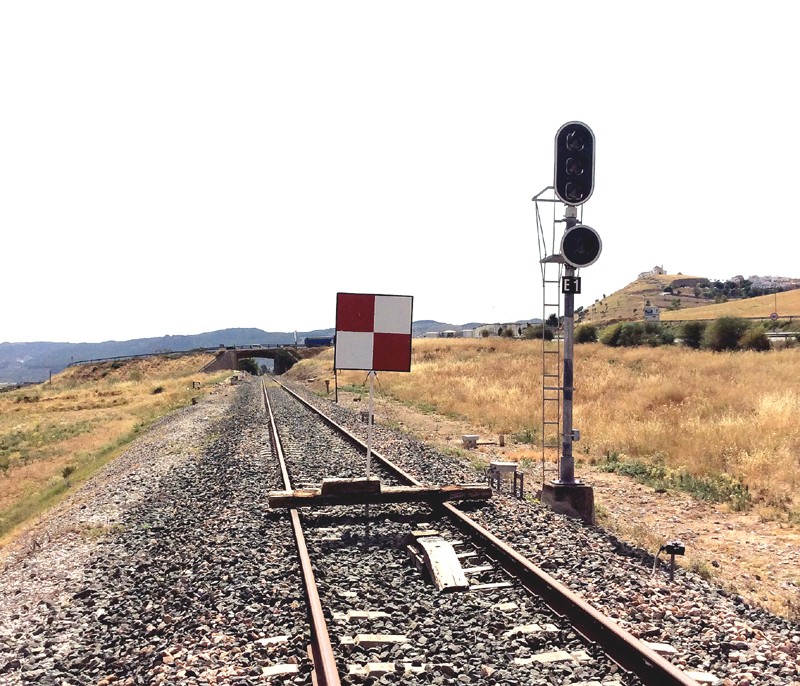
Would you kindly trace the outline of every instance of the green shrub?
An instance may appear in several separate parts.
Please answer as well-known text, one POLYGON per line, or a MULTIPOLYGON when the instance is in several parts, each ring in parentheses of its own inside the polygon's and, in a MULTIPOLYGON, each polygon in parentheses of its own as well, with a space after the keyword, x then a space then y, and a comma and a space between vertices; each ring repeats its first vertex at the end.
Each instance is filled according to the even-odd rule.
POLYGON ((605 345, 613 347, 618 347, 620 344, 620 337, 622 329, 622 324, 615 324, 605 328, 600 336, 600 342, 605 345))
POLYGON ((659 490, 677 489, 691 494, 698 499, 716 502, 727 502, 733 510, 739 511, 747 509, 752 499, 748 487, 738 478, 725 473, 704 477, 694 477, 684 466, 673 470, 665 466, 660 458, 653 464, 637 460, 620 461, 620 455, 614 451, 609 451, 606 456, 606 462, 596 464, 598 471, 613 472, 634 478, 638 482, 659 490))
POLYGON ((513 327, 508 327, 508 328, 504 330, 503 335, 504 337, 509 338, 513 338, 514 336, 514 331, 513 327))
POLYGON ((698 321, 688 321, 683 324, 680 331, 680 335, 683 341, 683 344, 690 348, 699 349, 703 341, 703 337, 707 326, 706 322, 698 321))
POLYGON ((482 329, 481 332, 481 337, 486 338, 490 336, 490 331, 487 329, 482 329))
POLYGON ((281 375, 290 369, 299 359, 293 354, 289 348, 285 347, 279 347, 275 353, 274 374, 281 375))
POLYGON ((575 343, 592 343, 597 342, 598 338, 597 326, 590 324, 585 324, 577 327, 575 334, 575 343))
POLYGON ((249 373, 257 377, 260 373, 260 369, 258 364, 254 358, 244 358, 239 361, 239 365, 240 369, 249 373))
POLYGON ((738 342, 740 348, 745 350, 760 351, 770 351, 770 343, 768 338, 763 330, 759 328, 751 328, 745 332, 738 342))
POLYGON ((625 322, 607 327, 600 339, 603 344, 613 347, 634 347, 642 345, 649 345, 653 347, 672 344, 675 337, 672 331, 659 323, 647 321, 649 322, 625 322))
POLYGON ((739 347, 739 342, 749 327, 748 321, 734 317, 723 317, 711 323, 706 329, 704 336, 704 346, 716 352, 728 350, 737 350, 739 347))
POLYGON ((541 324, 529 325, 523 330, 522 337, 524 339, 541 339, 544 335, 544 340, 550 341, 553 340, 553 334, 552 330, 541 324))
POLYGON ((61 469, 62 477, 66 480, 75 472, 76 468, 74 465, 67 465, 61 469))

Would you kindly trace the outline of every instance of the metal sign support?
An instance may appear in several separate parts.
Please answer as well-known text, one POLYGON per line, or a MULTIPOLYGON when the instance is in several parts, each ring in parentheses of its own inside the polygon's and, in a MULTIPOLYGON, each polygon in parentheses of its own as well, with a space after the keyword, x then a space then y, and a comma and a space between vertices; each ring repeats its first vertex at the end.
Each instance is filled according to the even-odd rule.
POLYGON ((371 450, 373 430, 373 397, 374 379, 377 372, 370 371, 368 375, 370 380, 369 393, 368 416, 368 435, 367 446, 366 469, 366 476, 368 479, 370 475, 371 457, 371 450))
MULTIPOLYGON (((564 338, 563 357, 563 378, 562 449, 559 472, 559 482, 563 484, 575 484, 574 471, 573 439, 574 343, 574 293, 568 291, 564 296, 563 333, 564 338)), ((575 207, 566 207, 566 232, 577 224, 577 212, 575 207)), ((564 274, 568 279, 575 276, 575 268, 568 263, 564 263, 564 274)))

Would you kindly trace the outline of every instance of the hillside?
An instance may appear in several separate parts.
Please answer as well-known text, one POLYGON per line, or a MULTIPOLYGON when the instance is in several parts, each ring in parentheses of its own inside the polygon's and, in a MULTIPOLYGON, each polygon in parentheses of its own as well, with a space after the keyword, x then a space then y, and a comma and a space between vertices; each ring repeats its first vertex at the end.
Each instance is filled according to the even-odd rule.
POLYGON ((215 388, 231 372, 220 372, 210 377, 198 371, 214 357, 207 353, 176 357, 156 357, 120 362, 74 367, 54 376, 51 383, 0 394, 0 538, 21 522, 54 502, 74 486, 87 478, 137 436, 151 422, 215 388), (195 388, 191 381, 201 381, 201 388, 195 388))
MULTIPOLYGON (((54 374, 63 370, 73 361, 148 354, 159 352, 192 350, 202 348, 215 348, 221 345, 227 346, 257 344, 288 344, 294 342, 294 332, 267 332, 257 328, 232 328, 193 335, 179 335, 136 339, 125 341, 109 341, 97 343, 32 342, 12 343, 6 342, 0 343, 0 382, 14 383, 46 380, 51 370, 54 374)), ((319 336, 332 335, 334 329, 324 329, 297 333, 299 341, 308 336, 319 336)))
MULTIPOLYGON (((98 343, 34 342, 0 342, 0 384, 7 383, 37 382, 46 380, 51 372, 55 374, 62 371, 72 362, 77 361, 158 353, 186 351, 224 346, 293 344, 295 340, 295 332, 268 332, 258 328, 231 328, 192 335, 170 335, 121 341, 109 341, 98 343)), ((451 329, 468 329, 477 327, 481 324, 473 322, 457 325, 431 320, 418 320, 413 322, 412 335, 419 338, 429 331, 441 331, 451 329)), ((331 336, 335 333, 333 328, 308 331, 297 331, 297 339, 301 344, 306 337, 331 336)), ((538 318, 524 321, 539 321, 538 318)))
POLYGON ((658 306, 663 314, 675 301, 680 300, 681 311, 708 305, 708 300, 694 295, 694 286, 707 279, 703 277, 679 275, 652 275, 636 280, 607 297, 600 299, 585 309, 578 321, 597 324, 628 320, 642 320, 644 307, 648 300, 651 306, 658 306), (661 295, 667 286, 673 287, 675 295, 661 295))
POLYGON ((695 307, 688 310, 681 309, 676 311, 666 312, 662 310, 661 315, 661 321, 667 321, 694 319, 713 319, 726 316, 747 317, 769 317, 771 313, 777 312, 780 318, 795 317, 800 317, 800 289, 779 293, 741 300, 735 300, 724 303, 695 307))

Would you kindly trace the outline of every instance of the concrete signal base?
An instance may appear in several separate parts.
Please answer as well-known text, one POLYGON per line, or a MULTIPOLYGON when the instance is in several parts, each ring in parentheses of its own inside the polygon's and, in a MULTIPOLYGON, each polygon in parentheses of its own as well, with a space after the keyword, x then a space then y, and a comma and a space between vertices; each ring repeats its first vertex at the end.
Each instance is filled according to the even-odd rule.
POLYGON ((550 483, 542 485, 541 502, 547 505, 556 513, 582 520, 588 524, 595 524, 595 514, 593 488, 581 483, 568 484, 550 483))

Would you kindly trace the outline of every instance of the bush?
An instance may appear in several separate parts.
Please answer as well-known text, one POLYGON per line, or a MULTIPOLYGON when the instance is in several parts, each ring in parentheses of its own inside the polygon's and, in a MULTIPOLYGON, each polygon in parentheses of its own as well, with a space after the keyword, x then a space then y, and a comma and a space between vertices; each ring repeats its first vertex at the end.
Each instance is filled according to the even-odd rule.
POLYGON ((527 340, 532 339, 540 339, 544 336, 544 340, 552 341, 554 336, 552 330, 541 324, 529 325, 523 331, 522 338, 527 340))
POLYGON ((681 335, 684 345, 691 348, 699 349, 702 343, 705 330, 706 330, 706 323, 701 321, 690 321, 684 323, 681 328, 681 335))
POLYGON ((249 373, 255 376, 258 376, 260 372, 259 366, 254 358, 245 358, 240 360, 239 365, 240 369, 249 373))
POLYGON ((751 328, 741 337, 738 343, 740 348, 745 350, 760 351, 769 351, 771 346, 768 338, 763 330, 759 328, 751 328))
POLYGON ((274 374, 281 375, 290 369, 298 360, 287 347, 279 347, 275 354, 274 374))
POLYGON ((649 345, 653 347, 673 344, 675 336, 673 332, 659 323, 658 322, 625 322, 607 327, 600 339, 603 344, 613 347, 634 347, 642 345, 649 345))
POLYGON ((512 327, 508 327, 508 328, 504 330, 503 335, 504 337, 509 338, 514 338, 514 331, 512 327))
POLYGON ((150 393, 153 395, 159 394, 165 391, 163 386, 158 386, 150 393))
POLYGON ((600 342, 605 345, 613 347, 617 347, 621 344, 619 342, 622 329, 622 324, 615 324, 605 328, 600 337, 600 342))
POLYGON ((586 324, 578 327, 575 333, 575 343, 592 343, 597 342, 598 338, 597 326, 590 324, 586 324))
POLYGON ((481 337, 486 338, 488 338, 490 335, 490 331, 487 329, 482 329, 481 332, 481 337))
POLYGON ((739 342, 742 338, 749 327, 748 321, 734 317, 723 317, 711 323, 706 329, 704 336, 704 346, 716 352, 720 352, 726 350, 735 350, 739 349, 739 342))

